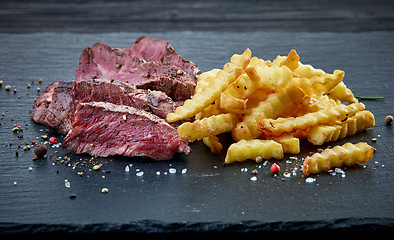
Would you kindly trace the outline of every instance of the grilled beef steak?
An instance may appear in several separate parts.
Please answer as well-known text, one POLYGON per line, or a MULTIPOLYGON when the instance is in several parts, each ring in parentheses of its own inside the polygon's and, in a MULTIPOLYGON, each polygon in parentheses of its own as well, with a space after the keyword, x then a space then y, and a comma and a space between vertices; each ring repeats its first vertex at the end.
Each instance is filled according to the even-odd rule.
POLYGON ((119 48, 112 48, 103 43, 96 43, 93 47, 84 49, 80 56, 79 63, 75 76, 77 81, 64 81, 54 82, 50 85, 38 96, 30 113, 31 118, 36 122, 44 124, 62 134, 67 134, 62 145, 66 149, 73 153, 88 153, 92 155, 105 157, 112 155, 137 156, 149 157, 158 160, 164 160, 171 159, 175 152, 188 154, 191 150, 187 142, 179 138, 177 130, 164 120, 168 113, 172 112, 186 100, 193 96, 196 83, 196 75, 201 72, 194 63, 183 59, 167 41, 144 37, 140 37, 131 47, 119 48))
POLYGON ((149 157, 156 160, 167 160, 172 158, 175 152, 189 154, 190 148, 185 141, 179 138, 177 130, 163 120, 152 114, 131 107, 104 102, 92 102, 90 103, 81 103, 77 105, 74 122, 71 129, 65 138, 62 147, 73 153, 88 153, 91 155, 105 157, 115 155, 121 155, 133 157, 138 156, 149 157))
POLYGON ((112 48, 103 43, 97 43, 91 48, 84 49, 80 57, 78 66, 75 77, 77 81, 86 80, 97 78, 108 80, 115 80, 133 84, 138 88, 160 89, 176 101, 181 100, 186 100, 192 96, 196 83, 196 74, 201 73, 196 65, 192 62, 184 60, 182 56, 178 55, 168 41, 155 39, 147 37, 140 37, 131 48, 127 47, 123 49, 112 48))
POLYGON ((164 92, 137 89, 132 85, 120 82, 110 82, 102 80, 96 80, 92 81, 64 81, 54 82, 38 96, 30 113, 32 119, 38 123, 42 123, 57 130, 60 134, 67 134, 74 120, 74 114, 77 104, 80 103, 99 101, 103 101, 121 105, 131 106, 143 110, 152 112, 162 118, 166 118, 167 114, 175 110, 176 104, 164 92))

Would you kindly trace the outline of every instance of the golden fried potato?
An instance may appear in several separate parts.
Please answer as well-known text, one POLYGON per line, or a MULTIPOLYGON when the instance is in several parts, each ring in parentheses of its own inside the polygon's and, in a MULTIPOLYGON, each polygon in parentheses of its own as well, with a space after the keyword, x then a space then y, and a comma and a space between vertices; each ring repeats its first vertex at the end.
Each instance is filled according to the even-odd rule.
POLYGON ((299 62, 300 58, 299 56, 293 48, 289 53, 287 57, 281 64, 282 66, 284 65, 288 67, 291 71, 293 71, 299 67, 299 62))
POLYGON ((303 163, 302 169, 305 176, 318 173, 322 171, 327 171, 335 167, 350 166, 356 164, 360 164, 365 163, 371 159, 375 149, 364 142, 360 142, 356 144, 346 143, 342 146, 336 146, 333 148, 328 148, 324 150, 320 153, 316 153, 311 156, 306 157, 303 163))
POLYGON ((319 124, 326 124, 352 116, 356 114, 356 112, 361 111, 365 109, 365 105, 361 103, 355 103, 350 105, 345 105, 341 104, 329 109, 322 110, 315 112, 306 114, 302 116, 294 118, 292 117, 287 118, 269 119, 263 119, 258 122, 259 127, 261 132, 266 136, 279 136, 285 133, 291 133, 297 130, 305 130, 309 128, 313 127, 319 124))
POLYGON ((350 117, 344 121, 338 121, 334 124, 330 125, 319 125, 312 128, 308 131, 307 136, 308 141, 316 145, 321 145, 326 142, 331 142, 339 140, 344 138, 348 136, 352 136, 358 132, 371 127, 375 125, 375 121, 374 116, 371 112, 365 110, 357 112, 354 116, 350 117))
POLYGON ((219 100, 217 100, 212 104, 211 104, 207 107, 195 115, 195 119, 201 119, 215 115, 218 115, 222 113, 222 111, 219 106, 220 104, 219 100))
POLYGON ((239 71, 239 69, 245 69, 248 65, 250 61, 251 56, 251 52, 250 49, 246 49, 243 54, 239 55, 238 54, 234 54, 231 58, 231 61, 225 64, 223 68, 223 70, 236 76, 236 79, 241 73, 242 75, 243 71, 239 71))
POLYGON ((264 65, 262 66, 256 66, 255 69, 258 74, 260 78, 260 85, 266 88, 272 89, 277 88, 285 88, 292 80, 293 76, 293 72, 286 66, 285 65, 280 67, 275 65, 269 66, 264 65))
POLYGON ((287 134, 282 136, 273 138, 272 140, 281 144, 283 149, 284 154, 285 153, 298 154, 300 151, 300 143, 299 138, 295 137, 294 136, 290 134, 287 134))
POLYGON ((243 116, 242 122, 237 124, 236 128, 232 131, 232 135, 234 140, 238 141, 242 139, 251 139, 258 138, 262 135, 258 128, 258 121, 268 118, 275 118, 277 117, 288 108, 292 106, 295 103, 301 101, 303 96, 303 92, 294 86, 288 86, 284 91, 280 91, 269 95, 267 99, 258 103, 258 105, 253 108, 247 110, 244 117, 243 116))
POLYGON ((320 77, 325 73, 324 71, 320 69, 316 69, 312 66, 307 64, 308 65, 305 65, 300 62, 299 63, 298 69, 297 67, 294 71, 294 73, 300 78, 311 78, 316 76, 320 76, 320 77))
POLYGON ((256 57, 252 57, 250 60, 248 67, 248 68, 251 67, 253 68, 257 66, 270 66, 272 65, 270 61, 265 61, 262 59, 256 57))
POLYGON ((177 108, 176 109, 175 113, 169 113, 167 116, 167 121, 171 123, 171 122, 175 122, 181 120, 187 119, 193 116, 214 102, 219 98, 221 93, 237 78, 233 75, 225 71, 220 71, 217 75, 215 80, 210 82, 207 88, 200 92, 195 94, 192 98, 185 101, 183 105, 177 108))
POLYGON ((354 96, 351 90, 346 87, 345 83, 341 82, 331 91, 327 94, 330 98, 335 99, 342 101, 347 102, 350 104, 354 103, 358 103, 358 101, 354 96))
POLYGON ((220 100, 220 107, 224 112, 241 114, 244 113, 245 113, 246 109, 247 100, 239 99, 231 95, 228 95, 224 93, 221 93, 220 100))
POLYGON ((220 134, 225 132, 229 132, 233 129, 240 118, 237 114, 229 113, 221 114, 204 118, 200 120, 196 120, 193 122, 186 122, 182 124, 178 127, 178 133, 181 138, 192 142, 196 140, 200 140, 206 137, 220 134))
POLYGON ((344 72, 340 70, 335 70, 333 74, 329 74, 325 73, 320 76, 316 76, 309 78, 295 78, 293 79, 293 83, 303 91, 306 95, 316 97, 320 97, 324 94, 331 92, 340 82, 342 82, 344 76, 344 72))
POLYGON ((241 162, 245 161, 248 159, 256 159, 257 157, 261 157, 264 159, 269 159, 274 158, 279 159, 283 159, 283 152, 282 145, 272 140, 267 140, 254 139, 250 140, 242 140, 236 143, 231 144, 228 149, 225 161, 226 165, 236 161, 241 162))
POLYGON ((254 68, 249 67, 245 69, 245 73, 240 75, 224 92, 225 94, 230 95, 236 98, 241 99, 246 99, 250 96, 252 95, 259 89, 260 85, 260 80, 261 80, 259 76, 254 68))
POLYGON ((211 152, 215 154, 219 154, 222 150, 223 149, 223 145, 220 142, 218 137, 214 135, 206 137, 203 138, 203 143, 210 148, 211 152))
MULTIPOLYGON (((241 54, 234 54, 229 62, 224 65, 222 69, 213 69, 198 76, 195 94, 173 113, 168 114, 167 121, 172 122, 194 118, 194 122, 185 122, 178 127, 179 136, 188 141, 202 140, 206 146, 210 147, 212 153, 220 153, 224 147, 219 140, 218 135, 230 131, 236 143, 231 144, 227 151, 225 163, 260 158, 268 159, 272 158, 282 159, 284 153, 298 154, 300 150, 300 139, 307 139, 315 145, 320 145, 326 142, 341 139, 373 126, 375 122, 373 114, 364 110, 365 106, 357 100, 343 82, 344 72, 336 69, 332 74, 326 73, 322 70, 300 62, 300 57, 293 48, 287 56, 278 56, 271 62, 252 56, 251 50, 247 49, 241 54), (342 101, 346 101, 350 104, 345 106, 342 101)), ((337 166, 348 165, 369 160, 372 156, 370 147, 362 143, 354 145, 348 144, 323 151, 320 155, 315 154, 304 161, 303 169, 305 176, 337 166)))
POLYGON ((200 92, 204 89, 208 87, 211 81, 215 80, 217 75, 220 70, 221 69, 212 69, 212 70, 202 73, 197 77, 197 83, 195 89, 195 94, 200 92))

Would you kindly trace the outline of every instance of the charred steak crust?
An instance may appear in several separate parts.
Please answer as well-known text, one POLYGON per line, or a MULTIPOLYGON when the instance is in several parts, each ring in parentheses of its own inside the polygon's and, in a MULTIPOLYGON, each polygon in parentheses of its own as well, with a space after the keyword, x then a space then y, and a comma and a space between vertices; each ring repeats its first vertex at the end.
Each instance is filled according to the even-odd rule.
POLYGON ((201 73, 196 64, 192 62, 184 60, 182 56, 178 55, 168 41, 164 40, 159 40, 148 37, 141 37, 130 47, 125 47, 124 49, 112 48, 103 43, 97 43, 91 48, 84 49, 81 55, 75 77, 77 81, 94 79, 96 78, 120 81, 133 84, 138 88, 146 88, 163 91, 175 101, 182 101, 191 97, 194 92, 196 81, 196 75, 201 73))
POLYGON ((87 102, 101 101, 130 106, 143 110, 151 112, 162 118, 166 117, 168 113, 175 111, 176 103, 163 92, 137 89, 132 85, 126 83, 109 81, 96 79, 92 81, 61 81, 53 83, 44 90, 35 101, 33 108, 30 113, 32 119, 36 122, 45 124, 47 126, 56 130, 62 134, 67 134, 74 120, 74 115, 77 104, 87 102))
POLYGON ((191 150, 186 141, 179 138, 177 130, 163 120, 152 114, 139 110, 135 108, 122 105, 117 105, 105 102, 93 102, 89 103, 78 103, 75 114, 75 120, 70 131, 64 139, 63 147, 69 151, 76 154, 87 153, 91 155, 105 157, 115 155, 122 155, 132 157, 136 156, 149 157, 156 160, 167 160, 172 158, 175 152, 189 154, 191 150))

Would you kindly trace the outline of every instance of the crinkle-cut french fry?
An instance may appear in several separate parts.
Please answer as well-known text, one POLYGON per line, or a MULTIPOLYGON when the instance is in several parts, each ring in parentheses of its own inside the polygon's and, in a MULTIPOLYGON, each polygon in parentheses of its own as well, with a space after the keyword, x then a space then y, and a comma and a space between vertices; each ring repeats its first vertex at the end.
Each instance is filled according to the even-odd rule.
POLYGON ((201 92, 201 91, 207 87, 208 87, 209 83, 215 79, 220 69, 212 69, 212 70, 202 73, 197 77, 197 83, 195 89, 195 93, 201 92))
POLYGON ((289 53, 285 60, 280 63, 280 67, 281 66, 285 65, 286 66, 292 71, 293 71, 299 67, 299 62, 300 58, 299 56, 293 48, 289 53))
POLYGON ((313 127, 319 124, 326 124, 338 120, 342 120, 346 117, 350 117, 356 114, 356 112, 361 111, 365 109, 365 105, 361 103, 355 103, 350 105, 345 105, 341 104, 336 106, 332 108, 326 109, 311 113, 306 114, 302 116, 294 118, 294 117, 285 118, 269 119, 263 119, 258 122, 259 129, 264 135, 269 136, 279 136, 285 133, 291 133, 297 130, 305 130, 309 128, 313 127))
POLYGON ((346 143, 341 146, 336 146, 332 149, 328 148, 324 150, 320 153, 316 153, 311 156, 306 157, 303 163, 302 169, 305 176, 318 173, 322 171, 327 171, 335 167, 350 166, 357 164, 365 163, 371 159, 375 149, 364 142, 360 142, 356 144, 346 143))
POLYGON ((285 153, 298 154, 300 151, 300 143, 299 138, 293 136, 289 134, 287 134, 282 136, 273 138, 272 140, 281 144, 283 149, 284 154, 285 153))
POLYGON ((211 152, 215 154, 219 154, 222 150, 223 149, 223 145, 220 142, 218 137, 214 135, 206 137, 203 138, 203 143, 210 148, 211 152))
POLYGON ((201 111, 199 112, 195 115, 195 119, 201 119, 215 115, 218 115, 222 113, 222 109, 221 111, 219 104, 220 106, 220 101, 216 100, 213 104, 211 104, 207 107, 201 111))
POLYGON ((343 102, 347 102, 350 104, 354 103, 358 103, 358 101, 354 96, 352 91, 346 87, 345 83, 343 82, 341 82, 330 92, 327 94, 330 98, 337 99, 343 102))
POLYGON ((186 119, 192 117, 204 109, 218 99, 223 91, 243 73, 243 68, 247 67, 250 61, 251 53, 250 49, 246 49, 242 55, 234 54, 231 58, 231 62, 224 64, 223 70, 219 70, 215 78, 210 80, 208 85, 201 90, 194 94, 192 98, 185 101, 183 105, 177 108, 174 113, 169 113, 167 116, 167 122, 174 122, 186 119))
POLYGON ((302 90, 303 90, 306 95, 311 96, 317 96, 319 97, 326 93, 328 93, 334 89, 340 82, 342 82, 344 76, 344 72, 340 70, 335 70, 333 74, 324 73, 322 76, 316 76, 309 78, 293 78, 293 83, 302 90))
POLYGON ((283 63, 286 59, 286 56, 284 56, 278 55, 273 61, 271 65, 274 66, 278 66, 278 67, 282 66, 282 61, 283 63))
POLYGON ((178 127, 178 133, 181 138, 192 142, 196 140, 200 140, 207 136, 216 135, 226 132, 230 132, 234 128, 236 124, 241 118, 236 114, 230 113, 221 114, 204 118, 200 120, 196 120, 193 122, 186 122, 182 124, 178 127))
POLYGON ((303 92, 296 87, 291 85, 286 88, 285 90, 270 94, 266 100, 258 103, 254 108, 248 109, 243 118, 242 122, 238 123, 236 127, 232 132, 233 139, 237 141, 243 139, 249 139, 258 138, 262 134, 259 131, 257 121, 267 118, 276 118, 289 107, 290 107, 295 103, 301 101, 303 96, 303 92))
POLYGON ((339 104, 341 104, 339 100, 335 100, 330 98, 326 95, 321 96, 323 97, 318 98, 307 96, 306 95, 300 103, 296 103, 291 107, 290 107, 281 114, 281 117, 298 117, 304 115, 308 113, 314 112, 325 109, 331 108, 336 106, 339 104))
POLYGON ((228 72, 231 73, 235 73, 236 77, 238 77, 242 72, 239 73, 239 69, 245 69, 248 65, 250 61, 251 55, 252 54, 250 50, 251 49, 246 49, 243 54, 239 55, 240 54, 235 54, 231 57, 231 61, 225 64, 223 68, 223 70, 228 72))
POLYGON ((301 103, 302 104, 303 104, 307 112, 314 112, 334 107, 342 103, 338 100, 335 100, 330 98, 326 95, 324 95, 318 98, 308 97, 310 96, 305 97, 301 103))
POLYGON ((246 112, 246 107, 247 99, 240 99, 235 97, 231 95, 228 95, 224 93, 221 93, 220 100, 220 107, 224 112, 241 114, 246 112))
POLYGON ((269 61, 265 61, 262 59, 256 57, 252 57, 250 60, 248 67, 253 67, 253 68, 257 66, 270 66, 273 64, 269 61))
POLYGON ((279 67, 280 66, 273 65, 269 67, 264 65, 262 66, 256 66, 255 69, 257 72, 261 80, 260 81, 260 85, 266 88, 274 89, 275 88, 284 88, 291 82, 293 77, 293 73, 287 66, 283 66, 279 67))
POLYGON ((248 66, 252 54, 250 49, 248 47, 241 55, 235 54, 231 57, 231 62, 238 66, 243 68, 244 69, 248 66))
POLYGON ((272 140, 267 140, 253 139, 251 140, 242 140, 236 143, 231 144, 228 149, 225 161, 226 164, 232 163, 237 161, 240 162, 246 161, 248 159, 255 159, 258 157, 265 159, 269 159, 274 158, 279 159, 283 159, 283 152, 282 145, 272 140))
POLYGON ((350 117, 344 122, 337 121, 335 125, 319 125, 314 127, 307 132, 307 140, 315 145, 321 145, 326 142, 331 142, 343 139, 348 136, 352 136, 358 132, 362 131, 375 125, 375 121, 374 116, 371 112, 365 110, 363 111, 357 112, 354 116, 350 117))
POLYGON ((299 67, 294 70, 294 73, 298 75, 300 79, 301 78, 311 78, 317 76, 321 76, 325 73, 323 70, 314 68, 313 66, 306 64, 302 64, 300 61, 299 63, 299 67))
POLYGON ((225 71, 220 71, 217 75, 216 79, 210 82, 208 87, 204 89, 205 90, 195 94, 192 98, 185 101, 183 105, 177 108, 174 113, 169 113, 167 116, 167 121, 171 123, 171 122, 175 122, 181 120, 187 119, 193 116, 204 109, 211 104, 220 97, 221 92, 223 92, 236 78, 236 76, 225 71))
POLYGON ((275 91, 269 89, 263 88, 259 88, 261 89, 256 90, 256 92, 249 97, 248 96, 247 109, 251 109, 256 107, 261 102, 266 100, 271 94, 275 93, 275 91))
POLYGON ((259 88, 260 84, 260 78, 255 69, 251 67, 245 69, 245 73, 240 75, 224 92, 226 95, 230 95, 236 98, 241 99, 246 99, 250 96, 254 94, 259 88))

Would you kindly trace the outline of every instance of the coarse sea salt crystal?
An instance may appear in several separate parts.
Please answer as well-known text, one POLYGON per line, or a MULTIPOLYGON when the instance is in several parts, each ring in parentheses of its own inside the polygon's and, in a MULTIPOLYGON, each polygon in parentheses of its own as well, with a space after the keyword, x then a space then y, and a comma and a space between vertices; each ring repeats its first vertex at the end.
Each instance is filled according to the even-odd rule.
POLYGON ((288 172, 286 172, 282 175, 285 177, 290 177, 292 175, 288 172))
POLYGON ((156 171, 156 175, 160 175, 161 174, 160 171, 156 171))
POLYGON ((336 168, 333 170, 337 173, 341 173, 344 171, 340 168, 336 168))
POLYGON ((316 181, 316 178, 309 177, 305 179, 305 182, 310 183, 312 183, 316 181))
POLYGON ((176 169, 174 168, 170 168, 169 171, 169 173, 173 174, 176 173, 176 169))
POLYGON ((143 176, 144 172, 140 171, 141 172, 137 172, 136 175, 137 176, 143 176))
POLYGON ((292 172, 292 175, 295 176, 297 175, 296 171, 297 173, 297 168, 295 167, 292 172))
POLYGON ((256 181, 258 179, 256 178, 258 177, 254 176, 249 179, 252 181, 256 181))
POLYGON ((187 170, 185 167, 184 169, 182 169, 181 173, 184 174, 188 171, 187 170))
POLYGON ((52 148, 59 148, 61 145, 61 143, 56 143, 58 144, 54 144, 53 143, 52 148))
POLYGON ((130 171, 130 167, 128 165, 125 167, 125 171, 128 172, 130 171))

